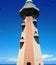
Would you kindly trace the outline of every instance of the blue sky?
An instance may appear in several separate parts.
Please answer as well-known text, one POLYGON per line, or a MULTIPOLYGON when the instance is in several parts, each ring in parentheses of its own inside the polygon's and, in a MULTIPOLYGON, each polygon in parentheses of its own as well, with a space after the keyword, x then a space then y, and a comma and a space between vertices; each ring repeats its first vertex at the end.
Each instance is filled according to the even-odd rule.
MULTIPOLYGON (((21 9, 24 4, 26 0, 0 0, 0 63, 12 63, 16 62, 16 60, 18 56, 19 47, 19 43, 21 32, 21 26, 22 20, 19 14, 19 10, 21 9)), ((40 43, 42 55, 45 63, 56 63, 55 60, 56 62, 56 0, 33 0, 33 2, 40 10, 40 15, 37 20, 38 24, 39 36, 40 43)))

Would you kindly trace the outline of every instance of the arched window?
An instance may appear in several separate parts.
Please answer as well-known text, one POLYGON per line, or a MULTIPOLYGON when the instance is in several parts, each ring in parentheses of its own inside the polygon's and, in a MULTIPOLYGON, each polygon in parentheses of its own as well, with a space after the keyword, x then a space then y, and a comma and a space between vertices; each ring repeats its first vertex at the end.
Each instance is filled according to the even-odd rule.
POLYGON ((31 65, 31 62, 27 62, 27 65, 31 65))
POLYGON ((41 65, 40 62, 39 65, 41 65))

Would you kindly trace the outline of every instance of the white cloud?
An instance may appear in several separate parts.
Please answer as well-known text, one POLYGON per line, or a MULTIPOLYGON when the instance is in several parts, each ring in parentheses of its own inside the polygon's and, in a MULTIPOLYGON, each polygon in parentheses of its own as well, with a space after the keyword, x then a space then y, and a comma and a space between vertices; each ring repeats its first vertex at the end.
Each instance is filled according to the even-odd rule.
POLYGON ((10 62, 16 62, 18 60, 15 58, 9 58, 5 61, 10 62))
POLYGON ((41 58, 45 59, 53 57, 53 55, 45 54, 41 56, 43 57, 41 58))
POLYGON ((49 61, 56 61, 56 57, 55 58, 51 58, 47 60, 49 61))
MULTIPOLYGON (((48 54, 43 54, 42 56, 44 63, 56 63, 56 57, 54 55, 48 54)), ((17 62, 17 58, 8 58, 4 59, 0 59, 0 63, 16 63, 17 62)))
POLYGON ((0 63, 16 63, 17 62, 17 58, 7 58, 3 59, 0 59, 0 63))
POLYGON ((46 54, 42 55, 42 56, 44 63, 51 63, 49 64, 53 63, 56 63, 56 57, 53 55, 47 54, 46 54))

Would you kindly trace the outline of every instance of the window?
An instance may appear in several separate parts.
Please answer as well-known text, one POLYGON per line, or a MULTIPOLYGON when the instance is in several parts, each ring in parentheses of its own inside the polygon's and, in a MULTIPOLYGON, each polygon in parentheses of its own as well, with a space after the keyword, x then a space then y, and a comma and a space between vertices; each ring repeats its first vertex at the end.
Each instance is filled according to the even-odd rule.
POLYGON ((34 34, 35 41, 39 44, 39 36, 37 35, 37 31, 35 31, 34 34))
POLYGON ((21 39, 24 39, 22 36, 21 39))
POLYGON ((22 22, 22 31, 24 31, 25 26, 25 22, 22 22))
POLYGON ((40 62, 39 65, 41 65, 40 62))
POLYGON ((37 25, 36 22, 33 22, 34 25, 37 29, 37 25))
POLYGON ((23 46, 24 42, 24 37, 21 37, 20 42, 20 50, 23 46))
POLYGON ((21 42, 20 45, 20 50, 23 46, 24 42, 21 42))
POLYGON ((39 44, 39 37, 35 37, 36 42, 39 44))
POLYGON ((27 62, 27 65, 31 65, 31 62, 27 62))

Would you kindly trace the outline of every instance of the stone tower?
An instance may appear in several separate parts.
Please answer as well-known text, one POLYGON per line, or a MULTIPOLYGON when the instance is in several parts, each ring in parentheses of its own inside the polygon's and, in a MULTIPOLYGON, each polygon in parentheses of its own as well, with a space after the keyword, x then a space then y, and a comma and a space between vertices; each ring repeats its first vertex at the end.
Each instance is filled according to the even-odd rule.
POLYGON ((37 23, 36 25, 37 21, 36 19, 39 15, 39 9, 33 4, 32 0, 27 0, 25 4, 22 8, 23 9, 19 9, 21 10, 19 11, 22 18, 23 19, 22 24, 22 32, 20 40, 20 46, 19 55, 17 63, 17 65, 43 65, 42 57, 40 47, 39 40, 39 36, 38 32, 37 23))

